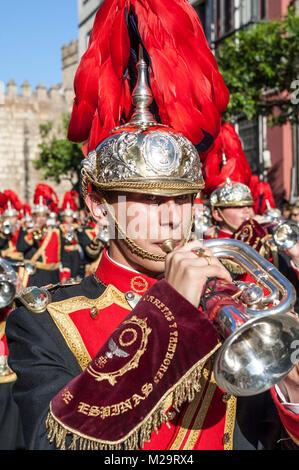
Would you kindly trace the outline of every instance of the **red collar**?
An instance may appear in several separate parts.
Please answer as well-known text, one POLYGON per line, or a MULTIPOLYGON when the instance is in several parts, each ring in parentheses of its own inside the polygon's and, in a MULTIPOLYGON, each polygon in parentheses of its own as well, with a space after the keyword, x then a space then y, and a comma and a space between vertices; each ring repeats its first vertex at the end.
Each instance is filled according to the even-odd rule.
POLYGON ((218 231, 217 238, 231 238, 232 236, 232 234, 223 230, 219 229, 221 230, 218 231))
POLYGON ((132 291, 142 296, 157 280, 143 274, 138 273, 118 264, 111 259, 107 254, 107 250, 105 249, 101 258, 101 260, 96 271, 96 276, 106 285, 112 284, 113 285, 122 292, 132 291))

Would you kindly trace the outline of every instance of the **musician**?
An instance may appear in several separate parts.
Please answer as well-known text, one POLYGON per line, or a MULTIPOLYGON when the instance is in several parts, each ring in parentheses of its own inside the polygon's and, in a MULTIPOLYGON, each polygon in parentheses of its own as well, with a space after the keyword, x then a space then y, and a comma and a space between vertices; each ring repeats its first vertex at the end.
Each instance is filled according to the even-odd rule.
POLYGON ((34 195, 34 204, 32 208, 32 213, 34 225, 30 230, 22 229, 17 240, 17 249, 24 255, 24 267, 19 271, 24 287, 33 286, 44 286, 50 284, 57 284, 60 279, 60 270, 62 243, 60 232, 58 228, 54 228, 47 226, 47 221, 51 208, 51 202, 53 202, 48 191, 48 187, 44 185, 37 185, 34 195))
POLYGON ((297 201, 291 208, 290 212, 290 216, 289 217, 292 221, 297 223, 298 227, 299 225, 299 201, 297 201))
POLYGON ((75 279, 80 278, 82 274, 83 254, 78 238, 78 232, 80 228, 77 221, 76 215, 79 208, 77 200, 78 200, 78 194, 74 191, 67 191, 64 196, 61 212, 62 221, 60 225, 60 229, 63 240, 63 252, 62 257, 63 263, 61 281, 64 282, 70 278, 75 279))
POLYGON ((87 276, 95 272, 97 268, 103 253, 104 248, 109 246, 109 233, 107 227, 107 220, 101 221, 101 225, 96 224, 94 221, 90 220, 81 228, 78 233, 78 238, 80 246, 83 252, 84 258, 84 276, 87 276))
MULTIPOLYGON (((216 143, 204 162, 205 181, 206 183, 205 194, 209 201, 214 224, 204 233, 204 239, 219 238, 231 238, 240 240, 250 245, 265 258, 273 263, 289 280, 295 287, 297 294, 297 301, 294 310, 299 311, 298 296, 299 292, 298 281, 298 256, 299 244, 287 251, 277 247, 273 241, 272 228, 278 224, 277 219, 267 216, 276 212, 274 200, 269 184, 260 181, 256 175, 252 175, 240 139, 231 123, 225 123, 221 127, 216 143)), ((225 264, 235 279, 251 283, 252 277, 233 261, 225 260, 225 264)))
POLYGON ((14 265, 15 262, 19 262, 23 260, 23 256, 21 252, 17 249, 17 242, 20 231, 20 211, 22 207, 22 204, 17 195, 14 191, 10 190, 5 190, 3 194, 4 194, 5 200, 4 209, 2 217, 2 229, 0 235, 0 248, 1 256, 6 259, 13 264, 15 270, 18 271, 18 267, 14 265))
MULTIPOLYGON (((127 14, 112 1, 104 1, 97 14, 88 53, 82 60, 76 88, 78 94, 69 128, 69 138, 86 141, 81 116, 81 98, 86 104, 86 60, 92 60, 92 50, 104 47, 106 41, 118 48, 119 42, 110 40, 118 31, 104 29, 106 17, 119 27, 124 26, 123 37, 127 37, 127 53, 133 48, 138 57, 141 34, 144 47, 151 55, 153 97, 146 84, 148 63, 141 57, 138 65, 139 80, 133 93, 134 113, 119 130, 121 111, 105 141, 99 121, 86 129, 89 152, 83 162, 82 189, 85 202, 96 222, 101 222, 108 213, 110 245, 104 252, 96 272, 75 286, 51 288, 51 300, 43 313, 21 307, 10 315, 7 327, 11 366, 18 376, 14 395, 22 414, 27 448, 36 449, 220 449, 246 449, 296 447, 299 417, 279 400, 275 389, 250 398, 238 399, 223 392, 215 382, 212 370, 215 353, 220 346, 220 336, 211 319, 219 305, 233 305, 244 313, 244 306, 238 299, 239 293, 228 272, 208 249, 201 251, 198 240, 188 243, 192 224, 192 200, 204 185, 198 152, 188 138, 184 137, 176 119, 180 109, 188 109, 189 123, 185 130, 202 152, 206 151, 217 133, 221 113, 227 104, 228 94, 203 35, 200 22, 189 3, 182 1, 157 3, 154 12, 149 2, 135 0, 127 3, 127 14), (182 72, 187 68, 185 79, 192 93, 194 109, 181 99, 182 76, 176 77, 171 69, 171 86, 176 99, 170 98, 172 128, 162 109, 168 94, 161 100, 155 85, 155 68, 167 71, 159 59, 170 55, 180 71, 180 55, 175 52, 189 40, 182 72), (171 27, 171 44, 157 56, 151 46, 156 43, 148 25, 158 21, 160 34, 167 36, 166 23, 171 27), (199 108, 205 112, 210 103, 215 119, 197 122, 195 136, 193 122, 199 108), (158 123, 147 107, 153 98, 163 117, 163 126, 158 123), (217 80, 217 103, 211 87, 206 86, 210 79, 217 80), (193 28, 182 34, 182 16, 193 28), (166 254, 170 250, 169 237, 175 241, 176 249, 166 254), (195 66, 196 81, 190 80, 195 66), (20 348, 14 345, 17 339, 21 342, 20 348), (202 55, 197 61, 198 49, 202 55)), ((295 368, 283 383, 283 393, 290 403, 298 402, 298 372, 295 368)), ((102 99, 114 100, 115 95, 101 93, 102 99)), ((158 89, 163 90, 163 74, 159 74, 158 89)), ((107 85, 114 79, 109 70, 107 85)), ((91 114, 98 119, 101 108, 91 114)), ((92 61, 92 73, 97 71, 92 61)), ((189 98, 184 89, 184 100, 189 98)), ((99 76, 105 78, 104 69, 99 76)))

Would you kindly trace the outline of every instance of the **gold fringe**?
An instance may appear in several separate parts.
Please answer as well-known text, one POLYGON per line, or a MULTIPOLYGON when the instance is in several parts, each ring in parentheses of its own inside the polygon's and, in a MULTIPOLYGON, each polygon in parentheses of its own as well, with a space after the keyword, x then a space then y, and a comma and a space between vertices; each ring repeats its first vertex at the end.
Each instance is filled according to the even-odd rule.
POLYGON ((47 437, 52 444, 55 440, 56 449, 64 450, 110 450, 114 451, 119 450, 139 450, 143 448, 144 444, 150 440, 151 436, 154 431, 158 432, 158 429, 163 423, 168 424, 173 417, 173 412, 165 412, 165 402, 171 393, 173 396, 172 408, 178 412, 183 403, 192 401, 201 388, 200 380, 202 375, 202 371, 207 361, 221 345, 220 342, 214 349, 196 364, 192 368, 175 386, 173 386, 144 420, 142 424, 134 429, 127 437, 124 441, 114 443, 97 440, 87 436, 76 432, 72 429, 65 426, 52 414, 51 406, 46 421, 46 427, 49 431, 47 437), (71 443, 67 449, 67 436, 71 436, 71 443))
POLYGON ((158 432, 158 427, 162 424, 168 422, 171 417, 170 414, 165 413, 163 409, 159 408, 159 410, 155 413, 137 430, 132 433, 127 440, 122 443, 113 444, 106 442, 93 440, 92 438, 87 438, 65 428, 56 420, 51 411, 49 411, 46 422, 46 427, 49 431, 47 437, 52 444, 55 440, 55 447, 61 450, 123 450, 138 450, 144 446, 145 442, 149 441, 152 433, 154 431, 158 432), (71 443, 67 448, 67 436, 71 436, 71 443))

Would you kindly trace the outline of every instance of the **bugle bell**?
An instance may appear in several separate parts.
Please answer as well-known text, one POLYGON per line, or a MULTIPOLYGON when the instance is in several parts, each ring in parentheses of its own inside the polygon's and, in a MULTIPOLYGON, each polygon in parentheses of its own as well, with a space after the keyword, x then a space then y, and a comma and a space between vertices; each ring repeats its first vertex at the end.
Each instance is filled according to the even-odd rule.
MULTIPOLYGON (((247 396, 256 395, 269 389, 285 378, 298 361, 294 349, 299 337, 299 323, 297 319, 287 314, 294 306, 296 299, 295 289, 285 277, 268 261, 249 245, 238 240, 226 238, 203 241, 204 246, 212 251, 214 256, 222 260, 230 260, 237 263, 251 275, 256 283, 249 285, 250 292, 240 286, 242 302, 246 304, 246 314, 241 313, 236 307, 235 303, 218 309, 212 320, 216 325, 223 339, 223 343, 217 353, 214 364, 214 373, 216 382, 220 388, 230 394, 237 396, 247 396), (264 289, 268 294, 264 295, 264 289)), ((169 239, 166 246, 174 246, 169 239)))
POLYGON ((2 227, 2 232, 5 237, 9 237, 13 232, 13 227, 10 221, 7 220, 3 222, 2 227))
POLYGON ((264 288, 269 294, 258 299, 258 307, 247 307, 246 319, 236 309, 220 308, 214 320, 222 334, 224 341, 217 354, 214 365, 215 379, 220 388, 235 396, 247 396, 259 394, 269 389, 286 377, 297 361, 294 352, 294 346, 299 337, 299 323, 297 319, 287 314, 294 306, 296 298, 295 290, 286 278, 268 261, 261 256, 250 246, 237 240, 229 239, 217 239, 204 241, 204 246, 212 250, 214 255, 221 260, 225 258, 233 260, 241 265, 251 276, 260 288, 264 288))

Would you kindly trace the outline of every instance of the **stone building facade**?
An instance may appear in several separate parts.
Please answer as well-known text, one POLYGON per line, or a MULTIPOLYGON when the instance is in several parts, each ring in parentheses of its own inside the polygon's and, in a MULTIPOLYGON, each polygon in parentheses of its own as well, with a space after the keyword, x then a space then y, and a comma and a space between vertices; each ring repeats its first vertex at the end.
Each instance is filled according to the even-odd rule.
POLYGON ((5 86, 0 81, 0 191, 11 189, 17 192, 22 202, 32 204, 34 191, 37 183, 46 183, 52 186, 61 200, 65 192, 70 189, 70 185, 67 181, 59 186, 52 181, 43 181, 41 172, 36 170, 31 162, 39 156, 39 144, 41 140, 39 129, 40 124, 52 121, 57 124, 61 124, 61 118, 63 113, 71 112, 74 95, 73 90, 73 79, 78 63, 78 42, 74 40, 68 45, 62 45, 62 65, 63 83, 54 85, 49 90, 42 84, 38 85, 34 91, 28 82, 24 82, 19 89, 17 84, 11 79, 5 86))

